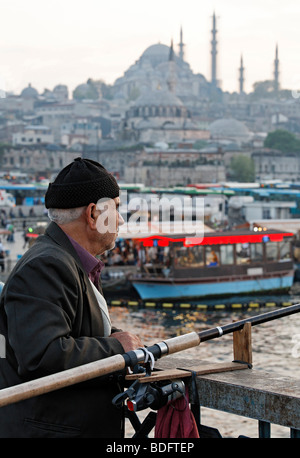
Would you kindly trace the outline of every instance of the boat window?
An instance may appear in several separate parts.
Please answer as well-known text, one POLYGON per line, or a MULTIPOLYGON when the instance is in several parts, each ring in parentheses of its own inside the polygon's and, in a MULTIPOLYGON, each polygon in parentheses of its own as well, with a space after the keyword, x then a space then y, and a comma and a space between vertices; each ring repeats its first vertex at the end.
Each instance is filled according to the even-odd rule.
POLYGON ((290 242, 289 240, 285 240, 279 243, 279 259, 283 259, 288 260, 286 259, 291 259, 291 255, 290 242))
POLYGON ((266 245, 266 257, 267 261, 273 261, 278 259, 278 243, 274 242, 267 242, 266 245))
POLYGON ((251 261, 254 262, 261 262, 263 259, 263 246, 262 244, 254 243, 255 244, 251 244, 251 261))
POLYGON ((206 265, 210 267, 219 265, 220 255, 220 247, 213 247, 207 246, 206 249, 206 265))
POLYGON ((176 247, 174 251, 174 255, 175 265, 179 266, 183 266, 187 264, 187 248, 185 247, 176 247))
POLYGON ((204 259, 203 246, 194 246, 192 247, 184 247, 176 248, 175 253, 175 264, 179 267, 192 267, 203 266, 204 264, 204 259))
POLYGON ((197 265, 202 266, 204 265, 204 247, 202 246, 195 246, 192 248, 192 252, 194 256, 193 265, 197 265))
POLYGON ((248 243, 242 243, 244 244, 239 243, 237 244, 236 245, 236 263, 239 264, 245 264, 250 262, 250 248, 248 243))
POLYGON ((184 247, 176 248, 175 253, 175 264, 179 267, 190 267, 203 266, 204 264, 204 251, 203 246, 194 246, 192 247, 184 247))
POLYGON ((233 245, 221 245, 220 248, 220 257, 221 263, 222 265, 229 264, 233 264, 234 262, 233 249, 233 245))

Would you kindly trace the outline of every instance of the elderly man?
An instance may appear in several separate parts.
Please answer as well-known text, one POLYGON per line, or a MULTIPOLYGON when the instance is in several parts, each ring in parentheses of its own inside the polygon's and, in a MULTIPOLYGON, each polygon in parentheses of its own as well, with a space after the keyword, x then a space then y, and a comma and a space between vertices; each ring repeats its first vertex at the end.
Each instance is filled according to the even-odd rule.
MULTIPOLYGON (((6 339, 6 358, 0 359, 0 389, 128 351, 142 346, 139 337, 112 327, 106 303, 102 293, 99 277, 102 265, 96 256, 114 247, 119 225, 124 223, 117 209, 119 202, 119 187, 113 176, 100 164, 92 160, 77 158, 60 172, 53 183, 49 184, 45 199, 51 221, 45 233, 22 257, 10 275, 2 291, 0 306, 0 332, 6 339)), ((111 402, 112 398, 121 391, 120 383, 124 374, 118 373, 74 385, 4 407, 0 409, 0 437, 122 437, 122 410, 114 407, 111 402)))

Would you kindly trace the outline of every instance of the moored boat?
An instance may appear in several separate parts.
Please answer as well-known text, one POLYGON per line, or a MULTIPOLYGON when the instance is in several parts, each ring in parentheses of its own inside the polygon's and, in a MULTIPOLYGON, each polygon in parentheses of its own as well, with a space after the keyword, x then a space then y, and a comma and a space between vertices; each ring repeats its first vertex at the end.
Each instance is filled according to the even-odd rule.
POLYGON ((139 239, 138 242, 146 249, 164 250, 164 260, 160 263, 159 256, 151 262, 143 264, 138 274, 131 277, 131 282, 142 300, 155 299, 172 299, 213 297, 237 294, 247 294, 267 292, 287 291, 293 285, 294 269, 292 250, 293 233, 274 230, 260 230, 252 231, 248 230, 227 232, 213 232, 205 234, 203 238, 182 235, 156 235, 139 239))

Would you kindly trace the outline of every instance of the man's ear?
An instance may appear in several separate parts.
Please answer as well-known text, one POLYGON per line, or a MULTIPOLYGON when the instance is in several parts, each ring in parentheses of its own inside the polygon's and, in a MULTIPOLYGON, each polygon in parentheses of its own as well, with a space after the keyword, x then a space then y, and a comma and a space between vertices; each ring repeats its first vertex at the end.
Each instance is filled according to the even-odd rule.
POLYGON ((96 224, 98 213, 96 205, 97 204, 91 203, 86 207, 85 214, 87 223, 92 229, 96 228, 96 224))

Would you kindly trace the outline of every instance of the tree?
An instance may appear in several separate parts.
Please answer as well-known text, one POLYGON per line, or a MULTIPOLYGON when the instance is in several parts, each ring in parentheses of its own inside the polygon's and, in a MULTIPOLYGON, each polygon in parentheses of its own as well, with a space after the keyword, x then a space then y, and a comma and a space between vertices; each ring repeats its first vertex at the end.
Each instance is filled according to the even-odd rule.
POLYGON ((300 140, 297 139, 295 135, 287 131, 279 129, 268 134, 264 142, 264 147, 279 150, 283 152, 300 152, 300 140))
POLYGON ((232 178, 237 181, 240 182, 251 182, 255 181, 255 168, 253 159, 243 155, 239 155, 237 156, 232 158, 231 161, 230 165, 232 172, 232 178))

